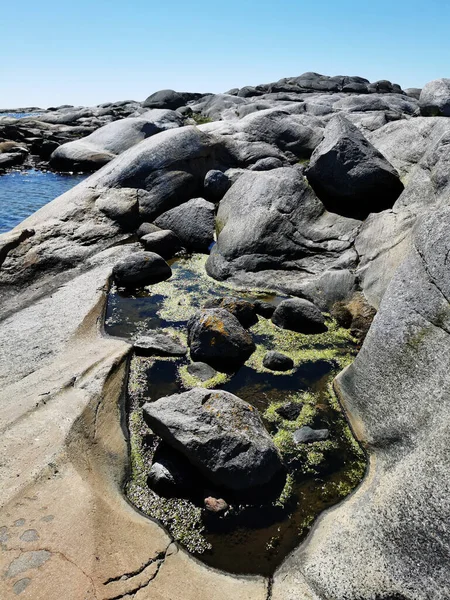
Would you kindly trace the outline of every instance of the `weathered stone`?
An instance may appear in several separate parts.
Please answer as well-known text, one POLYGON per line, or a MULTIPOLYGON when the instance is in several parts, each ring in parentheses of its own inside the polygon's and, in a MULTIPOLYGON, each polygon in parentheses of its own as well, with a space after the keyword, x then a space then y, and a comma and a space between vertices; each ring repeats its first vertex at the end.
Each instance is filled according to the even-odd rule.
POLYGON ((179 451, 214 484, 237 491, 246 490, 269 483, 274 476, 282 470, 282 463, 275 447, 261 420, 258 411, 250 405, 228 392, 198 388, 161 399, 154 402, 145 404, 143 409, 144 419, 154 432, 179 451))
POLYGON ((204 181, 204 188, 205 196, 213 202, 219 202, 223 197, 230 187, 231 183, 229 179, 226 174, 221 171, 217 170, 211 170, 206 173, 204 181))
POLYGON ((217 371, 207 364, 202 362, 195 362, 188 365, 187 370, 189 374, 193 376, 202 381, 206 381, 214 377, 217 373, 217 371))
POLYGON ((318 308, 312 303, 304 299, 296 298, 291 298, 280 302, 272 316, 272 322, 279 327, 292 330, 298 332, 311 334, 323 332, 327 330, 324 317, 318 308))
POLYGON ((441 116, 450 117, 450 79, 442 78, 427 83, 421 91, 419 99, 421 114, 425 116, 441 116))
POLYGON ((222 515, 227 511, 229 507, 226 501, 221 498, 215 498, 209 495, 204 501, 204 507, 207 512, 217 515, 222 515))

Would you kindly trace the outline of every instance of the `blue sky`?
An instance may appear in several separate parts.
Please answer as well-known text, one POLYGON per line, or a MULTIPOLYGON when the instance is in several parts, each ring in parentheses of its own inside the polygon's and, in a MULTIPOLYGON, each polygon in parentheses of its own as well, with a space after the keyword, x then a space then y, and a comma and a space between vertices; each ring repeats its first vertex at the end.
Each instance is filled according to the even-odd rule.
POLYGON ((88 105, 123 99, 142 100, 158 89, 171 88, 183 91, 220 92, 230 88, 269 82, 310 71, 333 75, 360 75, 372 80, 384 78, 406 87, 422 87, 427 81, 441 77, 450 77, 450 4, 447 0, 377 0, 373 2, 348 0, 262 0, 182 1, 176 0, 144 1, 90 0, 28 1, 6 4, 5 0, 2 10, 2 45, 0 106, 4 108, 35 105, 44 107, 63 103, 88 105))

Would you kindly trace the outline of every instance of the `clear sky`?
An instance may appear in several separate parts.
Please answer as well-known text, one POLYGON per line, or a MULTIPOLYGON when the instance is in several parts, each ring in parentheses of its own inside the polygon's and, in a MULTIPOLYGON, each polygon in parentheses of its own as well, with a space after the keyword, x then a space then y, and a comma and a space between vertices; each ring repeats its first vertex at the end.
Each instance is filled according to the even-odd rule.
POLYGON ((388 79, 405 87, 422 87, 428 80, 450 76, 450 0, 211 0, 207 1, 153 0, 57 0, 22 0, 13 3, 4 1, 0 12, 3 51, 0 66, 0 107, 47 106, 65 103, 88 105, 124 99, 142 100, 157 89, 170 88, 182 91, 219 92, 230 88, 269 82, 310 71, 331 75, 361 75, 371 80, 388 79))

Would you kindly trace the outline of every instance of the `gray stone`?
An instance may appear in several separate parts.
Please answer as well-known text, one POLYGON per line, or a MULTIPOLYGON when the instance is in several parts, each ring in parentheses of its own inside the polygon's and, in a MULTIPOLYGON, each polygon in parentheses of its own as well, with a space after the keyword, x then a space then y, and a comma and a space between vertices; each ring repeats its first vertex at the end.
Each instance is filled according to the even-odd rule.
POLYGON ((315 430, 308 426, 304 426, 297 430, 293 434, 293 439, 296 444, 318 442, 327 440, 329 437, 329 429, 319 429, 315 430))
POLYGON ((146 234, 139 239, 142 245, 149 251, 158 254, 166 259, 172 258, 174 255, 182 249, 182 244, 179 238, 173 231, 166 229, 160 229, 162 230, 146 234))
POLYGON ((207 364, 202 362, 195 362, 188 365, 187 370, 189 374, 193 376, 202 381, 206 381, 214 377, 217 373, 217 371, 207 364))
POLYGON ((188 344, 190 348, 190 353, 193 360, 205 362, 220 370, 237 366, 246 361, 256 348, 250 333, 244 329, 235 316, 220 307, 216 309, 204 309, 194 314, 188 321, 188 344))
POLYGON ((161 90, 152 94, 143 102, 143 106, 149 108, 171 109, 174 110, 185 105, 189 101, 198 99, 203 95, 192 93, 182 93, 167 89, 165 90, 161 90))
POLYGON ((308 180, 328 210, 347 216, 357 218, 366 218, 369 213, 381 211, 391 207, 402 191, 403 186, 395 169, 363 135, 359 130, 340 114, 331 120, 325 130, 323 142, 315 149, 306 173, 308 180))
POLYGON ((173 231, 178 237, 182 244, 188 249, 199 252, 207 252, 214 240, 215 218, 215 205, 201 198, 195 198, 184 203, 162 214, 155 220, 155 224, 159 227, 173 231))
POLYGON ((324 317, 319 309, 312 303, 304 299, 296 298, 291 298, 280 302, 272 316, 272 322, 282 328, 292 330, 297 332, 310 334, 321 333, 327 330, 324 317))
POLYGON ((136 235, 140 238, 151 233, 153 233, 161 231, 161 228, 152 223, 144 222, 139 227, 136 232, 136 235))
POLYGON ((303 408, 303 404, 296 402, 288 402, 280 406, 275 411, 278 415, 284 419, 291 421, 296 420, 299 416, 303 408))
POLYGON ((187 352, 187 348, 180 343, 177 339, 167 334, 156 332, 148 332, 137 337, 133 343, 133 347, 138 354, 164 356, 184 356, 187 352))
POLYGON ((269 157, 267 158, 259 159, 256 163, 249 168, 249 170, 256 171, 265 171, 277 168, 283 167, 283 162, 279 158, 273 157, 269 157))
POLYGON ((160 255, 150 252, 136 252, 119 261, 114 265, 113 272, 113 276, 116 282, 120 286, 140 286, 157 283, 165 280, 171 277, 172 272, 170 267, 160 255))
POLYGON ((441 116, 450 117, 450 79, 446 78, 441 78, 427 83, 421 91, 419 101, 421 114, 425 116, 441 116))
POLYGON ((195 388, 187 392, 170 396, 144 405, 143 412, 145 421, 155 433, 181 453, 213 483, 222 487, 237 491, 242 491, 269 483, 282 469, 282 464, 276 448, 264 427, 258 412, 253 407, 230 393, 218 390, 206 390, 202 388, 195 388))
POLYGON ((264 357, 263 362, 263 366, 268 369, 276 371, 286 371, 291 369, 295 366, 293 360, 289 357, 279 352, 275 351, 268 351, 264 357))

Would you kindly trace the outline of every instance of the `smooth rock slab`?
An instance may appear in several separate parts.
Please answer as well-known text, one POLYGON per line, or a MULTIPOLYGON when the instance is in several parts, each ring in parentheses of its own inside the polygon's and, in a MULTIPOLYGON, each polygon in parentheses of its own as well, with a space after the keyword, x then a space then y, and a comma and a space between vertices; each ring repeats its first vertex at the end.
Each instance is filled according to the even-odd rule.
POLYGON ((141 335, 134 341, 133 346, 135 350, 138 354, 148 355, 171 356, 184 356, 187 352, 187 348, 174 338, 173 337, 163 333, 151 333, 149 334, 141 335))
POLYGON ((272 322, 279 327, 302 333, 312 334, 325 332, 327 329, 324 317, 320 310, 312 303, 304 299, 296 298, 291 298, 281 302, 276 309, 272 316, 272 322))
POLYGON ((258 411, 252 406, 232 394, 223 391, 195 388, 189 391, 163 398, 155 402, 146 403, 143 408, 144 419, 150 428, 165 441, 180 452, 214 484, 236 491, 243 491, 269 483, 283 468, 279 454, 270 436, 264 427, 258 411))
POLYGON ((113 276, 116 282, 120 286, 134 286, 152 284, 165 280, 171 277, 172 272, 170 267, 161 256, 152 252, 138 252, 121 260, 113 266, 113 276))

